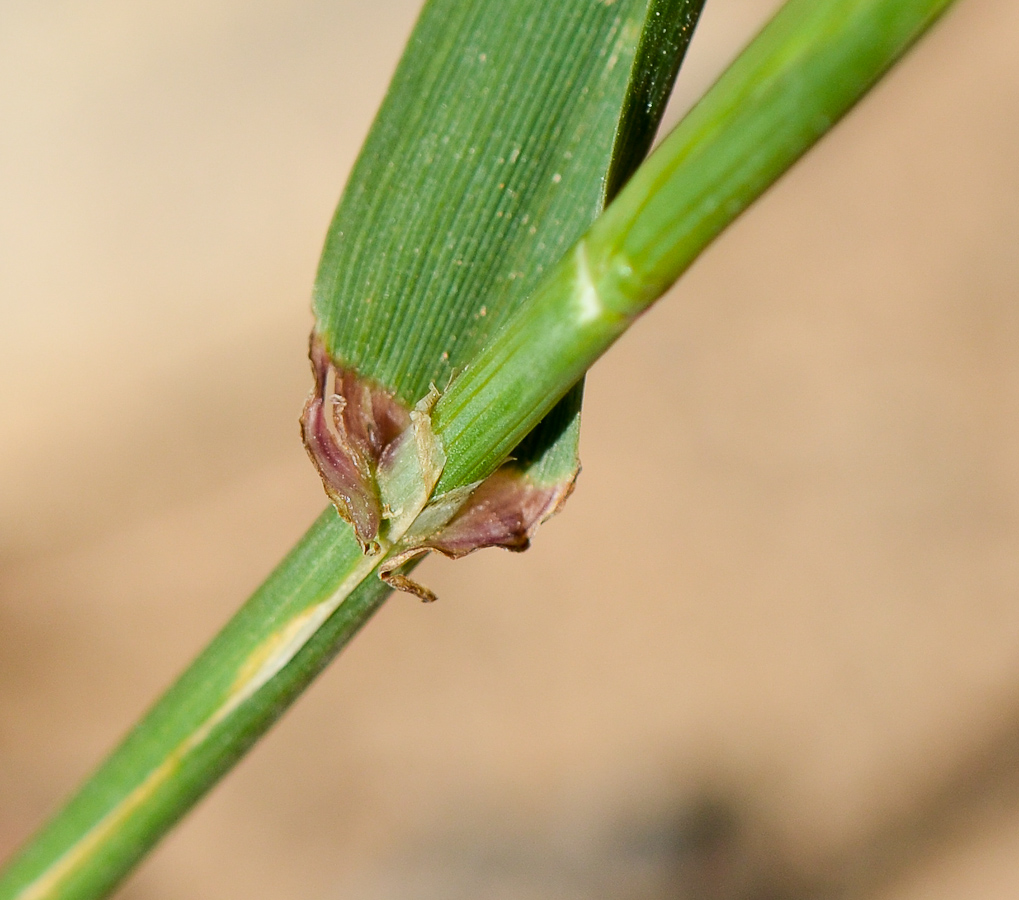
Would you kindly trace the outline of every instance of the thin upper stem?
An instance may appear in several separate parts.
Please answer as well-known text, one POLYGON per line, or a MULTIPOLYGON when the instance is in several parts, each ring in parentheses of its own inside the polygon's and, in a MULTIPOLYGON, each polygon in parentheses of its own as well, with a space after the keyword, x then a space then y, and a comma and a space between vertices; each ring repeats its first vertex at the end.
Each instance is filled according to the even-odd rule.
POLYGON ((440 399, 434 413, 434 428, 446 446, 447 462, 438 491, 485 476, 628 326, 672 285, 706 246, 846 113, 867 90, 934 21, 952 0, 790 0, 652 155, 577 244, 538 286, 533 297, 493 338, 440 399))

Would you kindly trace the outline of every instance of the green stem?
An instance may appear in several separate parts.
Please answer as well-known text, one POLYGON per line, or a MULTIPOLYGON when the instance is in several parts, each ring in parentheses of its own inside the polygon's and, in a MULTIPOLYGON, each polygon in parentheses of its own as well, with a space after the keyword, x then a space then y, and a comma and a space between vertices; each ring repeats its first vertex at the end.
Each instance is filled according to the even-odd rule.
POLYGON ((499 464, 533 426, 645 309, 663 294, 702 250, 847 112, 867 90, 950 4, 951 0, 790 0, 652 155, 574 247, 538 286, 530 301, 501 329, 438 401, 432 423, 448 458, 437 491, 481 478, 499 464))
POLYGON ((252 597, 75 796, 5 870, 0 881, 0 898, 91 898, 103 896, 256 741, 373 614, 391 591, 377 578, 365 578, 323 624, 302 641, 296 631, 325 604, 338 605, 337 590, 364 559, 349 527, 328 508, 252 597))
MULTIPOLYGON (((634 177, 605 213, 439 401, 432 420, 448 454, 438 491, 466 484, 492 470, 628 325, 680 275, 698 253, 865 93, 867 89, 947 6, 950 0, 791 0, 634 177)), ((389 590, 371 574, 382 558, 366 562, 349 528, 330 510, 324 513, 264 584, 79 792, 9 865, 0 878, 0 900, 94 899, 106 893, 266 730, 382 603, 389 590)))

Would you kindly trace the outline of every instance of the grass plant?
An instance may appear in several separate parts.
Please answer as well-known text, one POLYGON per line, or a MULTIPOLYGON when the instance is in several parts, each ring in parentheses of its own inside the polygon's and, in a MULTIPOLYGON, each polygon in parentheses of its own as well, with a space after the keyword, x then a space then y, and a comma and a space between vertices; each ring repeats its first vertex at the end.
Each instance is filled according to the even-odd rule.
POLYGON ((76 794, 0 873, 0 900, 99 897, 110 891, 171 826, 243 755, 380 606, 392 589, 377 574, 408 579, 409 567, 470 502, 471 491, 512 457, 513 478, 536 490, 557 487, 564 496, 575 474, 582 377, 589 366, 679 277, 701 250, 840 118, 949 5, 950 0, 790 0, 642 166, 700 9, 700 0, 561 0, 554 17, 540 0, 431 0, 424 10, 330 228, 314 291, 315 339, 332 365, 347 367, 408 413, 405 427, 365 477, 380 513, 358 533, 330 506, 225 628, 76 794))

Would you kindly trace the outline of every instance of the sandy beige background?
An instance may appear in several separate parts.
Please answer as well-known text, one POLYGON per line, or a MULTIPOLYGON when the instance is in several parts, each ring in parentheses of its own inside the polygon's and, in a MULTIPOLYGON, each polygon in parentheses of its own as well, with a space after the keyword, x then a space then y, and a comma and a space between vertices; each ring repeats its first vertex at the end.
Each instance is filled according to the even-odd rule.
MULTIPOLYGON (((589 376, 582 475, 574 500, 523 558, 494 551, 420 570, 442 599, 430 608, 398 595, 275 730, 134 875, 119 895, 134 900, 261 898, 705 898, 709 899, 1019 897, 1019 53, 1019 7, 1011 0, 962 0, 942 25, 826 142, 734 227, 589 376)), ((297 438, 296 417, 309 381, 304 355, 310 283, 327 220, 415 15, 414 0, 4 1, 0 31, 0 855, 8 853, 81 778, 239 604, 324 504, 297 438)), ((764 0, 711 0, 676 94, 677 111, 701 90, 775 4, 764 0)))

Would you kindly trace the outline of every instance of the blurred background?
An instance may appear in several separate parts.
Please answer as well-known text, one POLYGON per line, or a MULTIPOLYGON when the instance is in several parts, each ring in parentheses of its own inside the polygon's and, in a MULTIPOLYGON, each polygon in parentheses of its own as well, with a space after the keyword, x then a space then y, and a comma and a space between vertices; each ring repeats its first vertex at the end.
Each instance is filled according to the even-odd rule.
MULTIPOLYGON (((398 594, 263 742, 139 869, 118 895, 126 900, 261 898, 540 898, 762 900, 1019 897, 1019 54, 1019 7, 1011 0, 962 0, 901 68, 731 230, 589 375, 581 479, 573 500, 523 557, 490 550, 457 563, 429 560, 419 572, 442 599, 430 607, 398 594)), ((326 224, 415 16, 417 0, 30 0, 2 0, 0 47, 0 855, 8 855, 93 766, 247 596, 325 504, 295 423, 310 379, 305 355, 310 287, 326 224)), ((771 0, 710 0, 675 94, 671 118, 687 108, 777 4, 771 0)))

